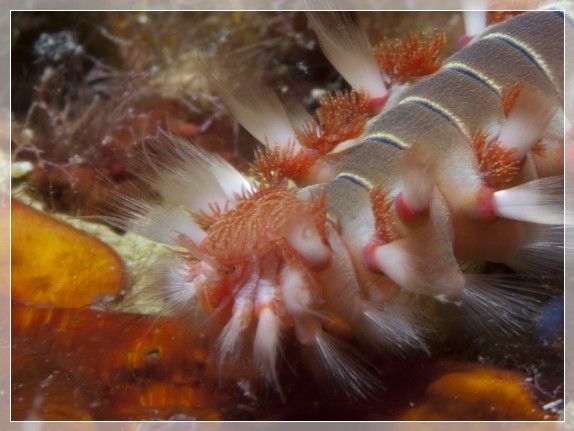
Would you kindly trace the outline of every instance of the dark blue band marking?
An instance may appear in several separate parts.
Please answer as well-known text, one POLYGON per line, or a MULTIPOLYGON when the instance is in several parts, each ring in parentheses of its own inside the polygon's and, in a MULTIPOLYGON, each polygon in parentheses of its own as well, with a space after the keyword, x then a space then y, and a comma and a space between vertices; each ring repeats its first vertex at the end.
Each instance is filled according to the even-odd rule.
POLYGON ((446 69, 454 71, 460 73, 477 81, 483 85, 494 93, 498 96, 499 95, 498 91, 487 82, 478 75, 469 70, 457 67, 458 66, 452 66, 446 65, 446 69))
POLYGON ((551 12, 558 16, 566 22, 570 27, 574 27, 574 21, 570 15, 566 14, 565 13, 565 12, 561 10, 557 10, 549 9, 551 12))
MULTIPOLYGON (((449 117, 446 113, 427 102, 419 100, 408 100, 407 98, 406 103, 413 103, 431 110, 446 120, 454 126, 459 130, 458 124, 449 117)), ((461 132, 464 134, 463 130, 461 132)))
POLYGON ((398 149, 403 150, 404 148, 402 145, 395 141, 389 138, 385 137, 369 136, 371 137, 367 137, 366 141, 370 141, 378 143, 386 144, 398 149))
POLYGON ((342 179, 347 180, 367 190, 369 190, 369 187, 361 182, 356 178, 352 176, 343 173, 338 175, 337 175, 335 179, 342 179))
POLYGON ((558 16, 562 19, 565 19, 565 15, 564 11, 560 10, 553 10, 553 13, 558 16))
POLYGON ((495 36, 491 38, 500 41, 510 46, 518 51, 531 61, 531 63, 535 65, 537 69, 541 71, 541 73, 545 76, 550 80, 545 71, 536 60, 529 51, 518 45, 511 40, 502 36, 495 36))
POLYGON ((548 11, 554 14, 560 18, 563 19, 565 19, 565 15, 563 10, 558 9, 555 7, 550 7, 552 8, 544 9, 544 11, 548 11))

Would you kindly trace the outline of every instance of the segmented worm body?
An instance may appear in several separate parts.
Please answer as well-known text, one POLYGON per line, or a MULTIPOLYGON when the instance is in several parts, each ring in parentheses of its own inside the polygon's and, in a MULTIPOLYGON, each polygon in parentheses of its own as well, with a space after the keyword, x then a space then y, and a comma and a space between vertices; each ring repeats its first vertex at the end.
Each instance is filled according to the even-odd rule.
POLYGON ((161 297, 179 314, 199 314, 214 325, 216 350, 222 362, 234 359, 252 364, 262 377, 279 389, 277 369, 282 344, 287 337, 296 340, 314 372, 350 394, 361 396, 370 393, 373 383, 364 365, 353 354, 347 340, 366 349, 403 354, 426 349, 426 338, 434 331, 436 314, 457 307, 479 331, 487 321, 502 331, 517 329, 533 314, 533 302, 521 293, 541 275, 560 273, 562 267, 563 189, 563 69, 564 11, 550 10, 522 14, 487 28, 435 71, 440 37, 411 42, 412 55, 393 53, 392 48, 372 49, 362 30, 342 13, 317 13, 308 15, 325 54, 354 89, 324 98, 315 120, 299 108, 285 108, 274 93, 247 77, 229 78, 220 65, 205 61, 204 70, 240 123, 266 146, 256 159, 253 178, 247 178, 219 158, 176 143, 157 160, 151 185, 161 197, 159 204, 129 204, 129 226, 151 238, 179 248, 177 259, 165 268, 169 278, 161 297), (500 262, 522 276, 464 274, 459 263, 464 260, 500 262), (430 75, 411 83, 425 67, 430 75))

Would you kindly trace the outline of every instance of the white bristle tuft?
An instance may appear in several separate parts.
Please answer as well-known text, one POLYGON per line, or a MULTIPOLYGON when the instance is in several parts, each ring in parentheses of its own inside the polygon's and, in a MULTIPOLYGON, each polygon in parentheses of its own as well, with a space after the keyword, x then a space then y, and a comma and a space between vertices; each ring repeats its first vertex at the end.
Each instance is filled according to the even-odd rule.
POLYGON ((544 98, 536 93, 531 93, 525 88, 520 94, 515 105, 502 129, 498 138, 499 144, 503 148, 516 150, 511 156, 516 160, 522 160, 528 152, 540 139, 549 125, 559 105, 557 101, 551 98, 544 98))
POLYGON ((409 290, 415 290, 414 286, 420 285, 418 280, 423 275, 419 273, 417 266, 415 266, 408 249, 406 240, 398 240, 376 248, 373 253, 373 264, 381 271, 398 285, 403 288, 409 290))
POLYGON ((330 256, 330 252, 323 242, 315 225, 315 217, 302 217, 291 224, 287 229, 285 233, 285 238, 294 249, 312 266, 326 263, 330 256))
POLYGON ((377 349, 403 355, 416 351, 428 351, 424 338, 425 332, 421 325, 420 319, 413 310, 416 304, 401 301, 396 299, 379 306, 366 301, 363 304, 363 314, 361 319, 352 325, 353 331, 361 341, 377 349))
POLYGON ((320 330, 315 336, 314 344, 308 348, 310 355, 308 362, 318 380, 350 400, 358 401, 372 398, 377 391, 381 390, 383 386, 368 368, 367 362, 351 351, 350 347, 334 337, 320 330))
POLYGON ((416 211, 420 211, 428 206, 435 184, 436 161, 434 157, 427 153, 423 152, 421 146, 415 144, 405 152, 402 174, 403 187, 402 192, 403 199, 409 208, 416 211))
POLYGON ((185 146, 181 144, 180 148, 175 148, 172 154, 166 154, 161 162, 162 174, 153 183, 154 188, 160 193, 165 203, 184 206, 190 210, 196 212, 208 210, 210 204, 217 204, 224 208, 226 203, 234 203, 235 194, 251 188, 249 181, 232 166, 219 156, 208 154, 190 145, 185 146))
POLYGON ((189 281, 189 264, 186 262, 173 260, 173 264, 168 267, 162 279, 162 291, 164 295, 163 300, 176 309, 180 309, 185 306, 191 304, 197 294, 196 289, 197 283, 201 281, 201 276, 196 277, 193 281, 189 281))
POLYGON ((324 54, 343 77, 353 88, 367 90, 371 98, 377 98, 385 96, 387 91, 382 74, 372 54, 372 49, 365 31, 350 20, 345 14, 336 12, 314 12, 307 15, 318 38, 324 54))
POLYGON ((114 224, 119 227, 126 228, 126 227, 144 237, 154 241, 173 246, 177 245, 177 237, 181 234, 185 235, 192 241, 197 244, 201 243, 206 236, 206 234, 193 220, 190 214, 180 207, 163 204, 154 204, 123 197, 122 200, 122 205, 125 209, 125 218, 114 224))
POLYGON ((257 283, 258 274, 253 273, 247 283, 243 285, 236 295, 231 318, 224 327, 219 339, 219 344, 222 362, 227 358, 237 359, 239 355, 239 351, 238 344, 242 339, 252 320, 252 316, 254 309, 255 292, 257 283))
POLYGON ((298 316, 310 312, 313 304, 313 297, 306 275, 300 270, 290 265, 286 264, 282 268, 280 272, 280 291, 281 297, 286 309, 289 314, 298 316))
POLYGON ((145 257, 145 262, 141 261, 131 263, 133 280, 137 283, 137 288, 124 298, 125 312, 148 313, 171 315, 180 314, 183 310, 186 316, 193 320, 197 311, 196 302, 196 280, 191 281, 190 265, 188 261, 170 253, 153 254, 145 257))
POLYGON ((270 147, 277 146, 284 149, 289 145, 293 145, 297 151, 302 148, 297 140, 285 106, 274 92, 264 84, 245 74, 237 77, 238 68, 231 65, 219 65, 202 59, 201 63, 204 75, 215 88, 237 121, 253 136, 260 142, 270 147))
POLYGON ((243 195, 247 192, 254 192, 254 187, 245 176, 244 176, 226 161, 218 157, 214 157, 211 161, 211 173, 214 174, 220 186, 228 199, 232 201, 235 200, 235 195, 243 195))
POLYGON ((236 359, 239 355, 238 350, 238 343, 240 342, 240 338, 246 328, 246 324, 249 320, 249 315, 252 311, 246 306, 242 307, 235 307, 231 318, 227 323, 223 330, 219 340, 220 346, 221 359, 222 361, 228 358, 236 359))
POLYGON ((401 239, 375 248, 372 256, 373 264, 400 287, 411 292, 432 296, 442 301, 456 300, 460 294, 463 286, 463 279, 459 267, 454 258, 450 245, 437 235, 432 235, 428 242, 419 242, 408 239, 401 239), (429 255, 428 250, 433 250, 433 254, 429 255))
POLYGON ((145 219, 144 236, 166 244, 175 245, 177 237, 182 234, 188 238, 196 244, 200 244, 206 237, 206 233, 198 225, 194 223, 189 214, 179 208, 159 207, 154 208, 146 214, 145 219))
POLYGON ((254 357, 257 364, 259 365, 260 371, 265 377, 267 381, 273 385, 276 389, 280 390, 276 367, 277 356, 280 346, 280 338, 282 326, 280 318, 269 308, 264 308, 259 315, 254 341, 254 357))
POLYGON ((292 316, 293 318, 294 329, 295 335, 300 344, 304 346, 313 346, 315 342, 316 335, 322 331, 322 325, 319 317, 308 314, 297 316, 292 316))
MULTIPOLYGON (((495 192, 493 197, 494 201, 495 212, 499 217, 536 223, 562 225, 564 222, 564 176, 555 176, 536 180, 508 189, 495 192)), ((572 220, 566 220, 567 224, 571 224, 572 220)))
POLYGON ((205 237, 205 233, 193 220, 192 214, 204 211, 209 212, 210 206, 216 204, 222 208, 235 206, 235 194, 252 188, 248 180, 229 164, 218 156, 208 154, 188 142, 166 135, 151 148, 144 147, 136 160, 141 166, 142 173, 141 179, 147 186, 134 187, 133 195, 142 196, 138 200, 122 194, 113 198, 117 206, 116 212, 121 215, 106 217, 109 223, 123 229, 132 230, 147 238, 170 245, 175 245, 178 234, 182 233, 198 245, 205 237))
POLYGON ((564 227, 552 225, 532 225, 528 230, 527 241, 517 256, 510 261, 505 263, 515 271, 524 274, 529 274, 538 276, 549 275, 563 272, 564 264, 564 227))
POLYGON ((539 284, 539 280, 530 280, 512 275, 501 274, 497 275, 477 274, 466 274, 465 279, 465 286, 459 306, 468 329, 477 334, 497 336, 501 334, 521 334, 539 311, 539 301, 532 296, 536 294, 540 294, 542 290, 539 284))
POLYGON ((287 116, 288 115, 290 122, 295 130, 302 130, 307 127, 315 123, 315 118, 299 103, 295 103, 294 101, 290 101, 286 103, 287 116))

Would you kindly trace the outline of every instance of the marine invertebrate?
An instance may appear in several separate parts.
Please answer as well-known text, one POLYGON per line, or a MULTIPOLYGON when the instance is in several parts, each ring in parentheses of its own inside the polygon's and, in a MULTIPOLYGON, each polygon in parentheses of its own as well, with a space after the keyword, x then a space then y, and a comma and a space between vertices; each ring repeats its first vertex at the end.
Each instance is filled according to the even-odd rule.
POLYGON ((439 36, 392 45, 389 56, 372 50, 364 32, 346 15, 338 13, 308 14, 325 54, 354 89, 322 99, 317 121, 293 103, 285 107, 271 90, 246 75, 228 75, 234 63, 203 61, 205 73, 240 123, 266 147, 255 162, 255 183, 218 157, 173 142, 150 163, 158 176, 148 183, 155 193, 150 202, 123 201, 127 217, 118 224, 179 249, 177 262, 166 268, 166 285, 161 295, 169 309, 180 315, 198 314, 208 321, 219 361, 245 363, 281 394, 278 366, 285 339, 295 339, 314 375, 352 398, 367 398, 382 387, 373 377, 374 368, 354 353, 356 344, 367 350, 401 355, 427 350, 427 334, 437 329, 442 314, 457 313, 476 332, 517 332, 536 314, 535 300, 528 293, 539 285, 538 275, 558 274, 562 265, 563 183, 562 152, 562 25, 565 13, 555 10, 520 15, 485 29, 462 50, 446 60, 441 69, 412 85, 409 78, 437 70, 437 50, 444 40, 439 36), (480 275, 463 273, 460 260, 477 260, 501 263, 524 275, 480 275), (403 45, 416 48, 412 55, 396 53, 403 45))

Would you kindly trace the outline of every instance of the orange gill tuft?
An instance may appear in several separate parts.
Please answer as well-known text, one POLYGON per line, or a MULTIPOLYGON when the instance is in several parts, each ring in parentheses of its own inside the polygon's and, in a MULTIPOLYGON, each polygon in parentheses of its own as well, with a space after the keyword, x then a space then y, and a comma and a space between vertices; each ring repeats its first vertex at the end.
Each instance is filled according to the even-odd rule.
POLYGON ((386 40, 374 49, 374 55, 381 69, 390 78, 393 83, 403 84, 414 78, 419 78, 433 73, 439 69, 441 65, 439 57, 442 49, 446 41, 446 37, 444 33, 435 30, 432 35, 419 35, 412 33, 405 37, 394 41, 390 41, 386 40))
POLYGON ((485 184, 498 190, 512 181, 519 172, 520 168, 524 160, 516 160, 513 156, 517 150, 503 148, 498 141, 487 142, 487 134, 483 131, 478 130, 475 135, 473 144, 475 149, 482 177, 485 184))

